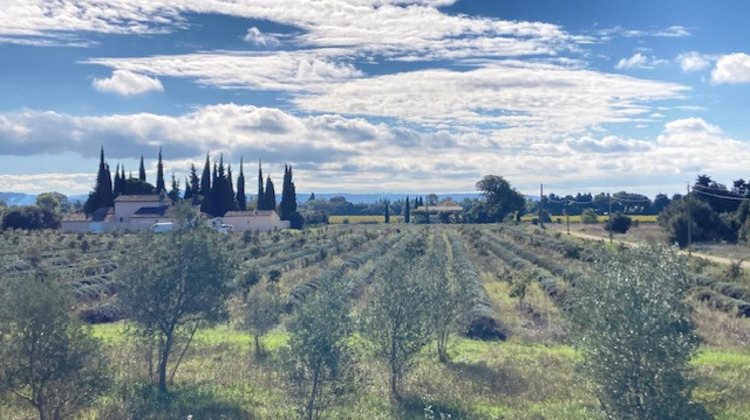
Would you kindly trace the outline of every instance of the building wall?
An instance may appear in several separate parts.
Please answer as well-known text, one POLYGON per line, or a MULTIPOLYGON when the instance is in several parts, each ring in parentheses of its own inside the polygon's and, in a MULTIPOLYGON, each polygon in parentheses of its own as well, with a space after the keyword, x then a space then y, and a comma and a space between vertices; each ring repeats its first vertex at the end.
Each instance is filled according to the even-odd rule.
POLYGON ((158 202, 115 202, 115 221, 119 222, 122 217, 122 223, 129 223, 132 215, 142 207, 153 207, 158 206, 162 203, 158 202))
POLYGON ((82 232, 86 233, 90 231, 89 228, 90 221, 61 221, 61 231, 64 233, 75 233, 82 232))

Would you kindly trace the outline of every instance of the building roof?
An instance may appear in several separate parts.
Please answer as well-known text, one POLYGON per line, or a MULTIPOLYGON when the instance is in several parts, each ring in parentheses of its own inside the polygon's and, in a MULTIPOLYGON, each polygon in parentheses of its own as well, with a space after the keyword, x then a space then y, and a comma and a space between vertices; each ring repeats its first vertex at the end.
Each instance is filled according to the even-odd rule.
POLYGON ((235 217, 267 217, 272 216, 276 214, 275 210, 258 210, 254 211, 230 211, 226 213, 223 217, 225 218, 230 217, 228 218, 235 217))
POLYGON ((159 202, 163 200, 159 195, 153 194, 148 195, 121 195, 115 198, 114 202, 159 202))
POLYGON ((172 213, 169 210, 171 206, 167 205, 162 206, 154 207, 142 207, 135 212, 130 218, 137 218, 142 217, 146 218, 151 217, 163 217, 167 215, 167 213, 172 213))
POLYGON ((104 221, 109 217, 111 218, 114 214, 114 207, 103 207, 96 210, 87 216, 83 213, 78 213, 70 214, 65 216, 62 221, 67 222, 100 222, 104 221))

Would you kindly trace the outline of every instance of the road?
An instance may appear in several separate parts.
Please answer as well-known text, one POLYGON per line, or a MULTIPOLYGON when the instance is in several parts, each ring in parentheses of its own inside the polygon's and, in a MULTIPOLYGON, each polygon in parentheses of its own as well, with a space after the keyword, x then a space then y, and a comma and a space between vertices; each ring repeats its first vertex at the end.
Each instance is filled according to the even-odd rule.
MULTIPOLYGON (((730 259, 696 252, 692 252, 692 257, 705 259, 714 262, 728 265, 734 262, 730 259)), ((607 241, 609 238, 580 232, 571 231, 570 234, 583 239, 599 241, 607 241)), ((631 246, 639 246, 638 243, 620 240, 615 240, 615 242, 622 243, 631 246)), ((742 261, 742 268, 750 268, 750 261, 742 261)), ((681 249, 680 253, 684 255, 688 255, 687 251, 681 249)))

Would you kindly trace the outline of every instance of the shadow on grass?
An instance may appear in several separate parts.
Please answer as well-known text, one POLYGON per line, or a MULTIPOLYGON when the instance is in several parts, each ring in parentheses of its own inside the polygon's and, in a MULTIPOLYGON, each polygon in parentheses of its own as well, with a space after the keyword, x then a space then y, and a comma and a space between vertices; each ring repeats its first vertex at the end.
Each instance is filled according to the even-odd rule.
POLYGON ((487 389, 493 394, 510 397, 520 395, 528 391, 528 382, 515 367, 509 366, 489 367, 485 362, 473 363, 451 362, 444 366, 455 375, 481 389, 487 389))
POLYGON ((223 397, 213 390, 187 385, 174 386, 165 394, 160 393, 155 385, 143 383, 123 384, 116 389, 116 394, 99 414, 97 418, 108 420, 123 419, 184 419, 188 418, 204 420, 219 420, 227 419, 248 420, 257 418, 252 413, 247 411, 236 403, 223 397))

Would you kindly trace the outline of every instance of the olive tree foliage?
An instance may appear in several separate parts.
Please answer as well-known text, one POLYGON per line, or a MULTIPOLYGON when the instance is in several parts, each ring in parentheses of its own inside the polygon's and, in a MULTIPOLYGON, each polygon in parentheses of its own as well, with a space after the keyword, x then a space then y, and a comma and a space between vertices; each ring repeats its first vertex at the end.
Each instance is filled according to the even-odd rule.
POLYGON ((110 383, 107 373, 107 360, 102 356, 100 344, 80 322, 70 317, 68 312, 73 304, 68 291, 52 276, 38 272, 33 276, 10 280, 0 279, 0 351, 0 394, 11 394, 37 411, 40 420, 70 418, 93 403, 97 397, 107 390, 110 383))
POLYGON ((247 297, 244 308, 244 316, 242 327, 254 336, 255 353, 257 357, 262 356, 264 351, 260 342, 261 338, 278 324, 284 309, 284 302, 275 284, 270 284, 266 282, 256 285, 251 288, 247 297))
POLYGON ((425 289, 426 265, 419 250, 413 249, 406 254, 380 265, 376 271, 370 299, 363 313, 363 325, 364 333, 373 344, 377 355, 387 364, 389 371, 391 397, 397 400, 401 399, 400 387, 404 377, 413 366, 414 358, 430 340, 430 321, 427 315, 429 295, 425 289))
POLYGON ((467 215, 468 220, 474 223, 491 223, 503 221, 509 214, 522 211, 525 205, 525 196, 513 188, 503 177, 494 175, 487 175, 476 183, 476 187, 481 193, 482 198, 472 203, 467 211, 467 215))
MULTIPOLYGON (((147 231, 141 233, 135 242, 122 255, 118 263, 117 278, 122 286, 119 296, 120 304, 131 321, 135 323, 138 336, 152 338, 156 346, 157 358, 157 377, 160 391, 166 392, 168 366, 170 357, 175 350, 176 341, 185 330, 190 331, 182 355, 187 348, 200 322, 218 321, 226 318, 225 302, 232 289, 234 264, 220 234, 204 225, 192 228, 184 228, 161 234, 157 234, 147 231)), ((171 379, 179 365, 179 358, 172 368, 171 379)))
POLYGON ((467 283, 458 278, 452 270, 446 270, 445 266, 434 253, 430 253, 423 261, 419 275, 422 281, 428 304, 424 308, 428 323, 428 328, 436 342, 439 361, 444 364, 448 362, 447 344, 451 333, 456 332, 467 323, 466 316, 470 311, 472 302, 470 294, 466 287, 467 283))
POLYGON ((335 279, 328 279, 316 292, 297 308, 288 328, 290 339, 285 358, 293 390, 292 394, 303 417, 308 420, 321 418, 325 411, 337 404, 343 404, 346 397, 356 389, 359 377, 356 361, 353 357, 349 344, 353 323, 350 317, 351 303, 346 297, 345 288, 335 284, 335 279))
POLYGON ((577 281, 572 293, 571 320, 574 326, 574 341, 584 357, 584 370, 590 378, 602 408, 608 418, 619 419, 691 419, 710 418, 701 406, 690 402, 693 383, 686 375, 689 361, 694 354, 698 345, 685 296, 690 284, 684 269, 684 263, 672 250, 661 247, 639 247, 612 253, 600 249, 590 274, 577 281))

